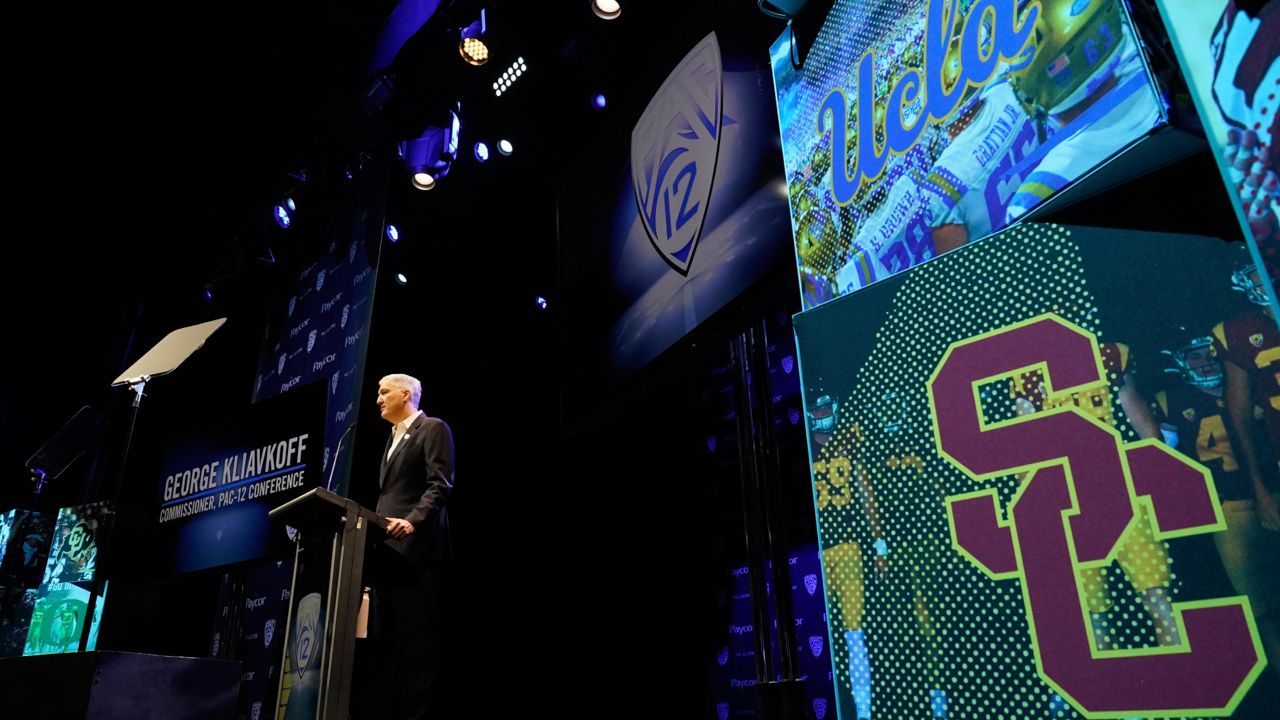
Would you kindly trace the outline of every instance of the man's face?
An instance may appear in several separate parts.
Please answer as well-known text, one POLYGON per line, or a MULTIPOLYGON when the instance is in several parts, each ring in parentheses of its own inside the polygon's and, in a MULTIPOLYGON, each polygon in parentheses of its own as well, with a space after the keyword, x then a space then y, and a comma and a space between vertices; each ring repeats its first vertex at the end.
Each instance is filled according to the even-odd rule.
POLYGON ((389 422, 394 423, 398 422, 408 415, 410 411, 408 406, 409 390, 404 388, 399 388, 383 382, 379 387, 377 401, 381 417, 389 422))
POLYGON ((1222 370, 1220 365, 1209 347, 1201 347, 1186 352, 1185 356, 1188 370, 1202 378, 1207 378, 1221 375, 1222 370))

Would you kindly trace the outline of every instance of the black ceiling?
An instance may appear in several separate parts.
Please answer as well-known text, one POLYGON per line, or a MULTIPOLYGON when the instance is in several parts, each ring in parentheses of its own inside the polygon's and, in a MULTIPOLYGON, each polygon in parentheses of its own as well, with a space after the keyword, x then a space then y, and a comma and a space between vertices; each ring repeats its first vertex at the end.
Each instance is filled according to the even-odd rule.
POLYGON ((591 14, 588 2, 443 2, 435 16, 406 46, 390 69, 397 92, 371 117, 362 106, 372 47, 394 3, 385 0, 165 3, 148 0, 120 5, 26 7, 6 24, 6 79, 11 159, 7 274, 2 307, 12 319, 3 367, 13 392, 0 395, 0 485, 26 485, 22 462, 83 403, 103 407, 113 396, 105 384, 144 348, 132 348, 127 330, 141 315, 154 329, 203 320, 200 296, 205 283, 252 264, 271 234, 270 208, 300 170, 331 177, 368 155, 390 154, 393 140, 416 133, 446 102, 462 102, 463 149, 452 174, 432 194, 410 191, 406 179, 393 175, 389 214, 421 232, 398 262, 434 268, 463 294, 480 282, 522 293, 553 287, 555 262, 554 187, 560 174, 575 171, 575 159, 625 145, 635 118, 679 56, 714 27, 727 53, 749 53, 761 59, 783 25, 760 14, 750 1, 626 2, 621 19, 607 23, 591 14), (493 60, 480 68, 463 64, 447 31, 472 19, 487 5, 493 60), (472 141, 510 137, 518 152, 481 167, 469 158, 472 141), (494 97, 491 83, 515 56, 524 56, 529 70, 503 98, 494 97), (596 91, 609 97, 603 112, 590 106, 596 91))

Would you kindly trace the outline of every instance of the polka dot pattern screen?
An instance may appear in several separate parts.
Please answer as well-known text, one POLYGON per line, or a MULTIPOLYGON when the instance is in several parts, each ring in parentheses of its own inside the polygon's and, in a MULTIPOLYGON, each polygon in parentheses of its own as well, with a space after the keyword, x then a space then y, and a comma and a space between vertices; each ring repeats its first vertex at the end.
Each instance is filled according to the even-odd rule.
MULTIPOLYGON (((1154 364, 1177 321, 1205 325, 1246 309, 1228 281, 1231 271, 1248 262, 1242 247, 1210 239, 1024 224, 796 317, 829 619, 840 718, 1091 718, 1039 673, 1023 577, 994 578, 954 547, 947 498, 993 489, 998 515, 1005 518, 1028 476, 1014 471, 975 482, 939 451, 929 392, 931 378, 953 344, 1051 315, 1093 337, 1104 382, 1073 394, 1053 393, 1038 368, 1022 368, 974 383, 974 407, 982 426, 993 426, 1071 405, 1117 433, 1124 444, 1138 441, 1143 417, 1130 419, 1120 398, 1122 386, 1149 396, 1167 379, 1154 364), (1183 283, 1125 280, 1143 262, 1156 279, 1171 273, 1193 273, 1183 283)), ((1101 569, 1078 568, 1079 619, 1101 650, 1144 652, 1179 643, 1178 626, 1167 622, 1170 603, 1235 596, 1207 534, 1174 539, 1153 535, 1151 518, 1143 510, 1119 543, 1118 559, 1101 569)), ((1232 711, 1245 718, 1274 691, 1274 679, 1257 669, 1244 685, 1243 698, 1260 676, 1266 681, 1232 711)))

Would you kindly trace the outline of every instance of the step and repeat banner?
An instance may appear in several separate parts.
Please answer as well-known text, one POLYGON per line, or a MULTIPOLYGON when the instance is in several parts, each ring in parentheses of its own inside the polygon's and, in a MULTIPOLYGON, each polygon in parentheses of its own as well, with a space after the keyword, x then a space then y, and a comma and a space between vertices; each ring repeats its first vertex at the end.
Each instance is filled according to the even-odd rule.
POLYGON ((799 276, 805 309, 863 287, 1007 225, 1166 123, 1164 109, 1122 0, 921 0, 868 2, 837 0, 802 63, 793 33, 784 31, 771 52, 799 276))
POLYGON ((1276 506, 1280 427, 1280 335, 1246 246, 1213 238, 1024 223, 795 317, 809 422, 813 474, 839 718, 1134 717, 1274 717, 1280 633, 1280 518, 1276 506))

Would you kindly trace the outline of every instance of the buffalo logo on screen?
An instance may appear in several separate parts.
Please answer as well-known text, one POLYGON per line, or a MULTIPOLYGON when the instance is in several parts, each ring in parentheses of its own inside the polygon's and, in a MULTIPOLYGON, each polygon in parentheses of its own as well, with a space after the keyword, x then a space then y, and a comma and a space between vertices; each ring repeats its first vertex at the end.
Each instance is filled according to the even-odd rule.
POLYGON ((729 656, 729 651, 728 647, 722 647, 717 656, 717 661, 718 665, 723 666, 727 664, 729 656))
POLYGON ((274 632, 276 625, 276 620, 273 618, 265 621, 263 632, 264 647, 270 648, 274 636, 274 632))
POLYGON ((822 654, 824 645, 824 638, 818 635, 808 637, 809 646, 813 657, 818 657, 822 654))
POLYGON ((250 714, 251 720, 260 720, 261 715, 262 703, 261 701, 257 701, 252 704, 250 714))
POLYGON ((728 703, 724 702, 721 702, 716 704, 717 720, 727 720, 730 714, 730 707, 728 703))
POLYGON ((277 372, 278 375, 283 375, 284 368, 287 358, 287 353, 283 353, 278 359, 277 372))
POLYGON ((815 698, 812 703, 815 720, 824 720, 828 708, 826 698, 815 698))
POLYGON ((307 340, 307 352, 311 352, 313 350, 317 336, 317 330, 313 330, 309 332, 307 340))
POLYGON ((343 306, 341 313, 340 328, 345 329, 349 316, 350 305, 348 304, 343 306))
POLYGON ((320 630, 318 626, 321 606, 321 594, 317 592, 304 596, 298 603, 296 614, 298 626, 294 641, 295 667, 299 680, 303 677, 313 658, 320 653, 317 646, 320 630))
POLYGON ((287 309, 287 314, 290 318, 295 311, 297 299, 296 296, 290 298, 287 309))
POLYGON ((814 596, 817 590, 818 582, 817 574, 806 574, 803 579, 805 589, 809 596, 814 596))
POLYGON ((325 280, 326 275, 324 270, 320 270, 317 274, 316 279, 315 288, 317 292, 321 291, 323 287, 325 280))
POLYGON ((687 275, 701 234, 711 194, 720 144, 723 104, 722 64, 716 35, 711 33, 689 52, 667 78, 652 99, 632 131, 631 144, 631 171, 635 198, 642 223, 655 249, 668 264, 683 275, 687 275))

